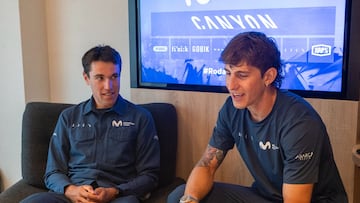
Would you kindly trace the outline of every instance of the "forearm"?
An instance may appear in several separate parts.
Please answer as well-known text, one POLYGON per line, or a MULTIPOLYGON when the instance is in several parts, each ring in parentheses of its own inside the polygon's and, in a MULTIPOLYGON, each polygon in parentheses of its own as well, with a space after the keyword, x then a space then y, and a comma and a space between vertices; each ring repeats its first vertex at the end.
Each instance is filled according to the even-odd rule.
POLYGON ((202 157, 192 171, 188 179, 185 191, 185 195, 189 195, 199 200, 205 197, 211 189, 213 185, 214 177, 216 170, 223 160, 226 154, 221 150, 214 148, 209 145, 206 150, 202 157))
POLYGON ((158 183, 158 179, 156 175, 154 174, 147 174, 145 175, 141 175, 135 178, 128 182, 121 184, 117 187, 120 191, 120 195, 135 195, 141 197, 145 195, 150 192, 157 187, 158 183))
POLYGON ((214 175, 214 171, 212 173, 208 167, 196 166, 192 171, 187 181, 185 190, 184 195, 189 195, 199 200, 205 197, 211 189, 213 184, 214 175))
POLYGON ((70 146, 68 138, 66 123, 64 116, 61 114, 63 116, 60 116, 53 135, 50 140, 49 144, 49 148, 45 174, 44 176, 44 180, 47 188, 53 191, 61 193, 65 193, 64 187, 71 184, 71 180, 68 176, 69 170, 68 172, 69 154, 70 146))
POLYGON ((313 184, 288 184, 284 183, 283 186, 283 195, 284 203, 310 203, 311 201, 313 186, 313 184))
MULTIPOLYGON (((137 138, 136 149, 136 165, 130 167, 135 167, 136 173, 136 177, 128 177, 129 181, 121 184, 116 187, 120 190, 121 195, 135 195, 140 198, 146 196, 158 186, 159 177, 160 169, 160 147, 154 122, 152 118, 150 113, 140 119, 139 129, 137 131, 137 138)), ((131 176, 133 176, 133 172, 130 172, 131 176)))
POLYGON ((65 187, 71 184, 71 182, 69 178, 65 174, 59 173, 47 173, 45 176, 45 181, 46 187, 50 190, 60 193, 65 193, 64 188, 65 190, 65 187))

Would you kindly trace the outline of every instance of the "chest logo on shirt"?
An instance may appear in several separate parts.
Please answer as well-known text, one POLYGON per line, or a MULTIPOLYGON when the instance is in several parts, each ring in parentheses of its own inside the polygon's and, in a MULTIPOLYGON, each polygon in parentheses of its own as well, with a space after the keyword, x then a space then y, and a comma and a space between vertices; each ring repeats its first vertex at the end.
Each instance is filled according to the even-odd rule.
POLYGON ((119 121, 113 120, 111 124, 112 124, 112 127, 125 127, 134 126, 135 124, 135 123, 128 121, 127 121, 117 120, 119 121))
POLYGON ((266 141, 265 143, 261 141, 259 143, 259 147, 263 150, 270 150, 270 149, 274 150, 278 150, 280 148, 274 144, 270 144, 272 143, 270 141, 266 141))

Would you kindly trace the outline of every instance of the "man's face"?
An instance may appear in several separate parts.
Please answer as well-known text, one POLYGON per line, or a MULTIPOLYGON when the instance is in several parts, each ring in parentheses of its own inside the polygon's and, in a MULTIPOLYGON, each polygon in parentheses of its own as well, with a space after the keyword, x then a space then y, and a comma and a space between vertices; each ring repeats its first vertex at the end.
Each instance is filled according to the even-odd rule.
POLYGON ((246 65, 246 64, 236 66, 227 64, 225 65, 226 77, 226 86, 232 98, 233 104, 236 108, 242 109, 247 108, 255 108, 262 103, 263 98, 265 89, 268 82, 262 77, 259 69, 255 67, 246 65))
POLYGON ((91 68, 88 76, 87 74, 83 73, 84 78, 86 82, 90 87, 92 91, 93 96, 96 103, 96 108, 98 109, 111 108, 115 103, 118 97, 120 88, 120 70, 119 65, 114 64, 111 62, 95 61, 91 63, 91 68))

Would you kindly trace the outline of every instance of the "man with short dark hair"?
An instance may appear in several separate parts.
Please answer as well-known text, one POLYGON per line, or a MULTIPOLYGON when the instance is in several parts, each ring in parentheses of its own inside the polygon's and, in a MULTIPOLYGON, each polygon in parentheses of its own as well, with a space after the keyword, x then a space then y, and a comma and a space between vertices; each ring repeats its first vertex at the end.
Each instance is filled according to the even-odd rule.
POLYGON ((121 58, 118 52, 110 46, 96 46, 85 53, 82 59, 84 80, 90 87, 92 91, 92 97, 88 100, 64 110, 60 115, 49 145, 49 150, 45 178, 45 183, 50 192, 40 193, 29 196, 21 202, 24 203, 55 202, 73 203, 77 202, 86 203, 139 203, 140 199, 148 198, 152 190, 157 187, 160 162, 160 152, 157 134, 152 116, 148 111, 122 98, 119 94, 120 86, 121 58))
POLYGON ((274 40, 259 32, 245 32, 234 37, 225 48, 220 59, 225 63, 226 79, 226 86, 230 95, 219 112, 217 121, 207 148, 202 157, 193 169, 185 185, 180 186, 169 195, 167 203, 193 203, 197 202, 206 203, 300 203, 348 203, 347 196, 336 165, 334 159, 330 142, 325 126, 320 117, 307 101, 296 95, 287 91, 280 90, 282 66, 279 51, 274 40), (214 183, 214 174, 224 159, 228 150, 232 149, 235 145, 254 179, 252 186, 248 187, 223 183, 214 183))

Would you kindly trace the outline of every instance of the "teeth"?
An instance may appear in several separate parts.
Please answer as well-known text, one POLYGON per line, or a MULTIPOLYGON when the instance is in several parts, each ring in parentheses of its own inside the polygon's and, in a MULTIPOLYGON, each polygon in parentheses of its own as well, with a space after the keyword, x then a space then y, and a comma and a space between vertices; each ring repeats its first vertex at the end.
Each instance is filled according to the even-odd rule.
POLYGON ((240 93, 239 93, 233 93, 232 95, 235 97, 240 97, 244 95, 240 93))

